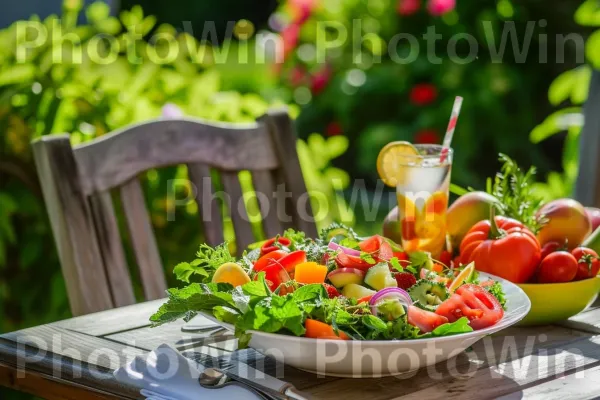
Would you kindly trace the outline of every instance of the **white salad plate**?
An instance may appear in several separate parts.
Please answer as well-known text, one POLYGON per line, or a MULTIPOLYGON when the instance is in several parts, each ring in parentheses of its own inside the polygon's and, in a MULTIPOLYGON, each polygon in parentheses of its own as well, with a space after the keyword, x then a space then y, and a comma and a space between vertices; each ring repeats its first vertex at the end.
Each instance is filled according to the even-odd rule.
MULTIPOLYGON (((481 330, 455 335, 431 338, 406 340, 349 341, 325 339, 315 339, 254 331, 250 331, 252 336, 249 346, 290 366, 316 374, 350 378, 371 378, 401 374, 442 362, 454 357, 484 337, 513 325, 525 317, 531 308, 531 303, 525 292, 516 285, 504 279, 480 272, 480 280, 493 279, 501 283, 506 297, 506 309, 503 319, 493 326, 481 330)), ((202 315, 234 332, 234 326, 219 321, 207 312, 202 315)))

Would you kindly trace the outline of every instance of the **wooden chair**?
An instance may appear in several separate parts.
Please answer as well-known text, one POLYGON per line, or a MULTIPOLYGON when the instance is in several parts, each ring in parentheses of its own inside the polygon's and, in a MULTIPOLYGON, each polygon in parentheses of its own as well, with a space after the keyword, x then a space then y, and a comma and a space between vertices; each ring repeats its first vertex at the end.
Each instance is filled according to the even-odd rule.
POLYGON ((201 221, 207 242, 212 246, 224 241, 221 208, 214 195, 211 172, 219 174, 222 185, 233 206, 228 210, 234 226, 238 250, 255 241, 245 208, 237 206, 243 195, 237 172, 244 170, 250 171, 258 199, 269 200, 268 208, 261 204, 264 231, 267 236, 277 235, 290 226, 303 230, 311 237, 317 234, 310 207, 296 151, 296 138, 290 118, 283 109, 267 113, 254 124, 234 125, 213 123, 192 119, 171 119, 157 120, 131 126, 82 145, 72 147, 67 134, 45 136, 32 143, 35 160, 64 274, 73 315, 80 315, 135 303, 134 293, 114 210, 111 189, 117 189, 131 240, 146 301, 164 297, 167 286, 153 230, 151 225, 138 175, 149 169, 180 164, 187 164, 190 181, 198 188, 197 201, 200 215, 211 215, 210 221, 201 221), (207 204, 202 204, 203 190, 208 187, 211 192, 207 204), (280 198, 285 190, 287 198, 280 198))

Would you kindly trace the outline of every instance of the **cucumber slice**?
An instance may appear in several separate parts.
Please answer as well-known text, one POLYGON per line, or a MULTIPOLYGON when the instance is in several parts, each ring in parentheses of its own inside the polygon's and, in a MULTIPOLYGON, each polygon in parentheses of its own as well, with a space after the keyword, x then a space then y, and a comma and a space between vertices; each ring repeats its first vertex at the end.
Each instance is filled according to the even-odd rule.
POLYGON ((397 287, 397 281, 392 275, 387 264, 388 263, 380 263, 370 268, 367 272, 364 282, 371 287, 377 290, 383 289, 387 287, 397 287))

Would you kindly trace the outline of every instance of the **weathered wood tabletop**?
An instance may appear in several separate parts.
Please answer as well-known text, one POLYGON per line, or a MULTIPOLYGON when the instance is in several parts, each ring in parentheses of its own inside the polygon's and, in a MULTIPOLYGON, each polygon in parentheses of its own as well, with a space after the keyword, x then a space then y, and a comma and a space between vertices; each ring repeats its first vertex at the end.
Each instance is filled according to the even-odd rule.
MULTIPOLYGON (((518 399, 522 398, 571 399, 600 398, 600 308, 594 307, 565 322, 555 325, 525 328, 512 328, 484 339, 465 352, 450 360, 407 376, 372 379, 349 379, 322 377, 289 368, 285 369, 283 379, 293 383, 300 389, 320 399, 445 399, 458 398, 462 400, 492 398, 518 399)), ((0 384, 48 399, 137 399, 141 397, 133 388, 120 385, 112 376, 113 371, 133 358, 166 343, 182 351, 189 350, 215 355, 233 351, 236 344, 230 335, 219 332, 190 333, 181 331, 184 322, 171 324, 156 328, 149 327, 148 318, 161 304, 162 300, 158 300, 36 327, 0 336, 0 384)))

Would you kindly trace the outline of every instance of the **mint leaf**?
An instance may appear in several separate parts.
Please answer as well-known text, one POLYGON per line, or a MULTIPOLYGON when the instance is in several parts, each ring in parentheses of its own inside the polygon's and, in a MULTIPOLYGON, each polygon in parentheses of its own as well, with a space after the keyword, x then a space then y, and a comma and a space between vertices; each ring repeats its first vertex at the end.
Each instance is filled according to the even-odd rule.
POLYGON ((231 308, 224 306, 217 306, 213 308, 213 315, 219 320, 223 322, 231 324, 235 324, 236 320, 239 318, 240 314, 235 310, 231 308))
POLYGON ((376 264, 376 261, 370 253, 361 251, 360 254, 360 256, 361 260, 365 261, 370 264, 376 264))
POLYGON ((469 324, 469 320, 465 317, 462 317, 456 321, 452 323, 448 323, 441 325, 435 329, 431 332, 420 336, 421 338, 434 337, 445 336, 459 334, 463 333, 472 332, 473 330, 469 324))
POLYGON ((328 298, 327 292, 325 288, 322 284, 310 284, 301 287, 294 291, 293 298, 296 302, 300 303, 310 301, 320 301, 325 298, 328 298))
POLYGON ((382 332, 387 330, 388 328, 387 324, 382 320, 374 315, 368 315, 370 314, 362 316, 362 320, 363 324, 367 327, 375 331, 377 331, 382 332))
POLYGON ((423 268, 431 269, 433 262, 430 252, 417 251, 419 252, 414 252, 409 255, 409 259, 412 266, 418 269, 423 268))
POLYGON ((212 312, 214 307, 219 306, 230 306, 235 307, 230 291, 234 288, 229 284, 200 284, 194 283, 182 289, 169 289, 167 292, 169 299, 167 303, 163 304, 155 314, 150 317, 150 321, 156 326, 182 318, 185 318, 192 313, 200 311, 212 312))
POLYGON ((396 257, 392 257, 389 261, 389 262, 393 268, 399 272, 404 272, 404 268, 401 265, 398 258, 396 257))
POLYGON ((189 283, 189 280, 192 275, 197 274, 203 277, 208 277, 209 273, 203 268, 188 262, 182 262, 175 266, 173 271, 177 279, 184 282, 189 283))
POLYGON ((270 294, 265 287, 264 282, 258 280, 256 281, 248 282, 241 287, 242 291, 247 295, 252 296, 264 297, 268 297, 270 294))
POLYGON ((190 279, 195 275, 199 275, 202 282, 208 282, 216 269, 222 265, 229 262, 236 262, 235 257, 229 252, 228 243, 226 242, 213 248, 206 244, 201 244, 198 251, 196 254, 196 259, 189 263, 185 262, 180 263, 175 266, 173 271, 177 278, 177 279, 186 283, 190 283, 190 279))
POLYGON ((348 237, 347 237, 343 239, 338 243, 339 245, 347 248, 359 250, 360 249, 358 241, 352 238, 348 237))

